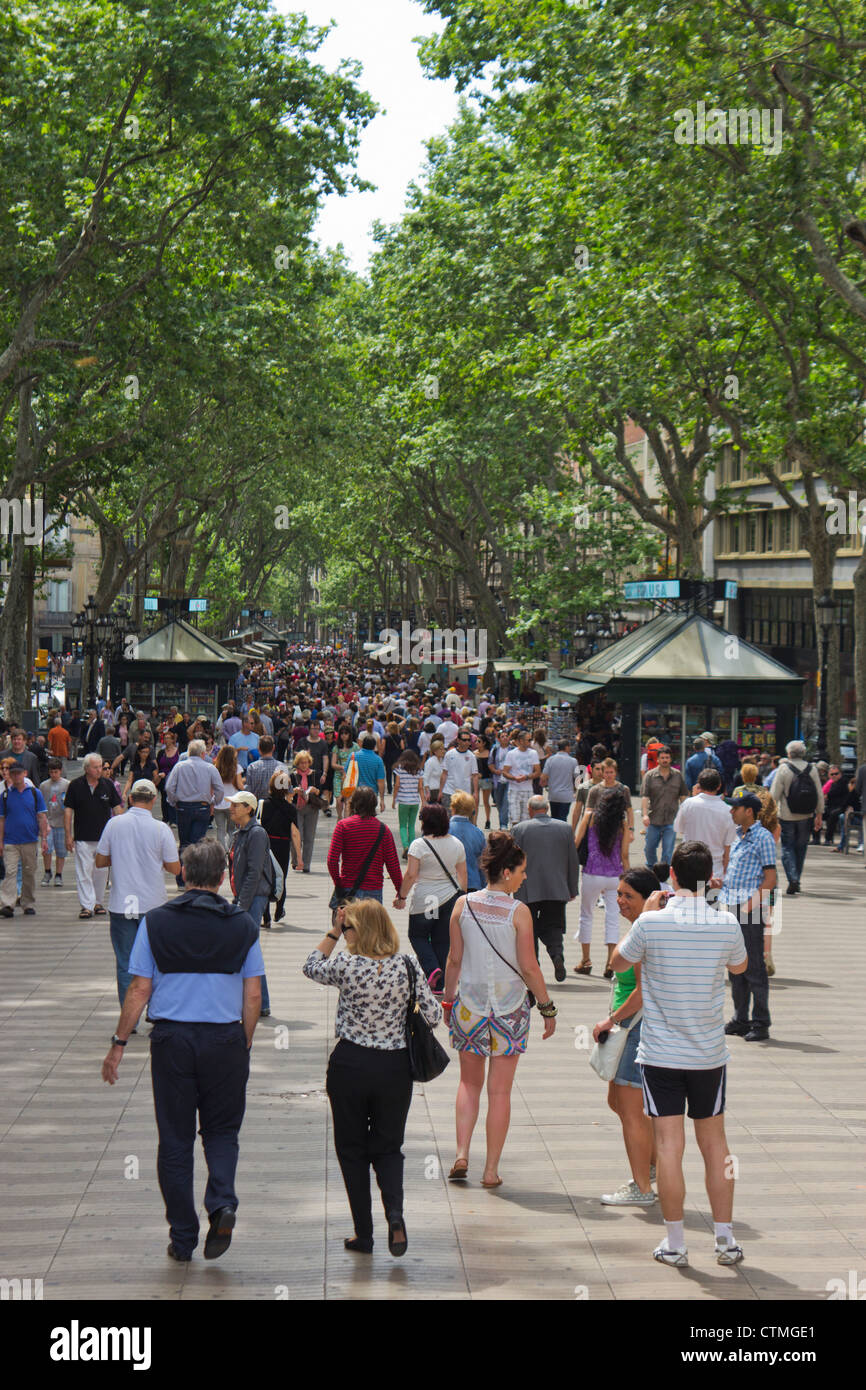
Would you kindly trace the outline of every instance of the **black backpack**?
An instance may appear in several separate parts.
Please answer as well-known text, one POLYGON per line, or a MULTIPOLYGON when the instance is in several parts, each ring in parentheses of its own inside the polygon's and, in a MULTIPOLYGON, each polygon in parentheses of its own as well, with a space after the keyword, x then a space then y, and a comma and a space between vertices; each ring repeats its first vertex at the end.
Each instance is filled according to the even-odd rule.
POLYGON ((791 762, 786 763, 794 775, 787 793, 787 802, 789 811, 796 815, 805 815, 815 811, 818 804, 818 792, 811 774, 811 767, 807 765, 802 771, 798 771, 791 762))

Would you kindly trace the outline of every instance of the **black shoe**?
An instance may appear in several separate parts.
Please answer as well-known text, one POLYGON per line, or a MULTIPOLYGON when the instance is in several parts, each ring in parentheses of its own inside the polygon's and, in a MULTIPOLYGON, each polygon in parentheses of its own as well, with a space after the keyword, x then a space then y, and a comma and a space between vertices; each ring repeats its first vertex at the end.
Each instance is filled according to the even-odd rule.
POLYGON ((270 1008, 260 1009, 260 1017, 264 1018, 271 1016, 271 1012, 270 1008))
POLYGON ((0 916, 7 918, 14 918, 14 909, 11 907, 5 906, 0 909, 0 916))
POLYGON ((281 910, 276 912, 274 916, 274 923, 279 922, 285 918, 285 910, 281 910))
POLYGON ((748 1032, 744 1034, 745 1041, 765 1041, 770 1039, 769 1028, 753 1027, 748 1032))
POLYGON ((405 1255, 408 1245, 408 1241, 405 1224, 402 1215, 396 1212, 391 1212, 388 1216, 388 1244, 390 1253, 397 1258, 405 1255))
POLYGON ((788 884, 785 893, 786 896, 795 896, 799 891, 799 884, 792 882, 788 884))
POLYGON ((489 819, 485 821, 485 829, 488 830, 491 828, 491 823, 489 819))
POLYGON ((614 975, 614 971, 608 965, 603 973, 603 978, 608 980, 612 979, 614 975))
POLYGON ((743 1036, 751 1030, 751 1024, 744 1024, 732 1019, 731 1021, 725 1024, 724 1031, 726 1035, 743 1036))
POLYGON ((25 908, 24 911, 24 915, 36 915, 36 910, 33 908, 25 908))
POLYGON ((553 958, 555 976, 556 982, 562 982, 566 980, 567 974, 563 956, 558 955, 553 958))
POLYGON ((175 1247, 173 1243, 169 1243, 167 1250, 167 1255, 171 1258, 178 1262, 190 1262, 192 1257, 191 1253, 182 1253, 175 1247))
POLYGON ((228 1248, 231 1243, 232 1235, 236 1219, 235 1211, 227 1207, 218 1210, 211 1214, 209 1228, 204 1247, 204 1258, 209 1260, 219 1258, 228 1248))
POLYGON ((363 1239, 365 1238, 354 1237, 354 1238, 344 1238, 344 1247, 346 1250, 358 1253, 372 1253, 374 1243, 372 1238, 363 1239))

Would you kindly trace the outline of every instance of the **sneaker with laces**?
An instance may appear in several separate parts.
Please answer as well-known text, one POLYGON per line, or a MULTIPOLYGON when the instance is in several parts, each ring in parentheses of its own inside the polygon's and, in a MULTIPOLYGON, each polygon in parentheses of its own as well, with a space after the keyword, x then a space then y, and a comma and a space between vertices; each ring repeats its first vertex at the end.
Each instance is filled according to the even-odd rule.
POLYGON ((50 871, 46 871, 41 881, 41 886, 50 886, 52 880, 52 876, 50 871))
POLYGON ((688 1265, 687 1249, 677 1250, 670 1250, 665 1242, 656 1248, 653 1252, 653 1258, 658 1261, 667 1265, 678 1267, 684 1267, 688 1265))
POLYGON ((63 880, 61 874, 55 874, 54 881, 54 886, 62 887, 63 880))
POLYGON ((715 1249, 716 1260, 719 1265, 728 1266, 738 1263, 744 1259, 744 1253, 740 1245, 726 1246, 716 1242, 715 1249))
POLYGON ((637 1183, 633 1180, 624 1184, 613 1193, 603 1194, 601 1198, 602 1204, 617 1206, 650 1206, 657 1200, 655 1192, 642 1192, 637 1183))

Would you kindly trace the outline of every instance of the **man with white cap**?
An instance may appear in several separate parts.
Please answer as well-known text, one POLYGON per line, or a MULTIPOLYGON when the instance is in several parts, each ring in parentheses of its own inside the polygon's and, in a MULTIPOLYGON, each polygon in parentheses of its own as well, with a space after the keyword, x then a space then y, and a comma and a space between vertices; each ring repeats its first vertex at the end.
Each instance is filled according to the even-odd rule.
POLYGON ((128 811, 108 821, 98 842, 95 857, 96 868, 104 869, 112 865, 111 884, 108 905, 112 946, 116 956, 118 997, 122 1008, 132 976, 129 971, 129 958, 142 917, 149 911, 164 904, 167 900, 164 872, 180 875, 180 861, 172 830, 164 822, 155 820, 152 813, 157 796, 156 786, 149 779, 138 779, 131 788, 128 811))
MULTIPOLYGON (((249 914, 258 929, 261 925, 275 881, 268 834, 256 819, 258 800, 251 792, 242 791, 229 798, 231 819, 236 828, 236 833, 230 849, 230 881, 233 894, 233 902, 249 914)), ((269 996, 266 977, 262 975, 262 1017, 270 1016, 269 996)))

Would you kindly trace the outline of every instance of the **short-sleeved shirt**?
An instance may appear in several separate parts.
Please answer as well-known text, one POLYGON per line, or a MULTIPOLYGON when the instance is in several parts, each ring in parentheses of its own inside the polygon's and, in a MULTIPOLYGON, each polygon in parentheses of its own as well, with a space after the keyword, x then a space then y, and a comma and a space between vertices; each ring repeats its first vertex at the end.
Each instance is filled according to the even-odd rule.
POLYGON ((111 885, 108 907, 110 912, 136 918, 168 901, 163 865, 178 860, 178 849, 170 827, 164 822, 155 820, 150 810, 133 805, 122 816, 110 818, 98 842, 97 853, 111 857, 111 885))
POLYGON ((70 755, 70 736, 67 730, 58 724, 52 727, 48 732, 46 741, 53 756, 69 759, 70 755))
POLYGON ((680 800, 689 794, 682 774, 676 769, 671 768, 666 779, 659 768, 646 772, 640 794, 649 799, 649 814, 650 824, 654 826, 663 826, 672 825, 676 816, 680 800))
POLYGON ((776 868, 776 847, 774 835, 758 822, 745 831, 741 827, 731 849, 720 898, 731 910, 736 911, 737 905, 748 901, 761 885, 765 868, 776 868))
POLYGON ((425 909, 424 899, 428 896, 435 897, 440 906, 463 890, 452 882, 441 865, 443 864, 455 881, 457 865, 466 861, 466 851, 462 842, 450 833, 448 835, 432 837, 436 853, 431 850, 428 841, 422 836, 410 843, 408 854, 419 861, 418 877, 412 892, 409 908, 411 914, 422 913, 425 909))
POLYGON ((219 973, 162 973, 158 970, 150 947, 145 916, 142 916, 129 960, 130 975, 152 979, 152 994, 147 1009, 153 1019, 172 1019, 177 1021, 227 1023, 238 1021, 242 1016, 244 979, 266 974, 260 945, 258 938, 250 948, 239 973, 234 975, 219 973))
POLYGON ((257 758, 259 745, 259 736, 252 731, 248 733, 239 731, 230 736, 228 743, 237 750, 239 767, 245 771, 250 761, 251 751, 257 758))
POLYGON ((101 777, 92 791, 85 775, 72 780, 67 790, 64 803, 66 809, 73 809, 73 838, 77 841, 98 842, 115 806, 121 805, 121 799, 113 782, 109 778, 101 777))
POLYGON ((728 966, 741 964, 746 958, 746 949, 739 923, 733 914, 709 906, 703 898, 676 896, 661 911, 641 914, 619 947, 619 954, 633 963, 642 962, 643 1019, 637 1061, 646 1065, 686 1070, 707 1070, 723 1066, 729 1058, 724 1031, 725 971, 728 966))
MULTIPOLYGON (((502 764, 502 768, 507 768, 513 778, 518 776, 531 777, 533 768, 540 765, 540 758, 537 749, 531 748, 524 751, 517 748, 510 748, 502 764)), ((526 783, 515 783, 516 787, 525 787, 526 783)), ((513 782, 506 778, 511 786, 513 782)))
POLYGON ((64 821, 64 800, 66 791, 70 784, 69 779, 61 777, 55 781, 49 778, 41 783, 39 788, 43 796, 47 810, 49 826, 53 828, 62 828, 64 821))
POLYGON ((4 843, 20 845, 37 842, 39 836, 37 813, 46 813, 46 805, 40 790, 30 785, 19 791, 14 788, 0 789, 0 815, 4 815, 4 843))
POLYGON ((362 749, 355 755, 358 769, 358 787, 367 786, 378 792, 378 783, 385 780, 386 774, 384 762, 373 750, 362 749))
POLYGON ((565 751, 559 751, 547 759, 544 766, 544 771, 548 779, 547 789, 550 802, 570 803, 573 799, 575 778, 579 770, 579 762, 565 751))
POLYGON ((478 773, 478 764, 475 755, 469 751, 461 752, 456 748, 451 748, 446 752, 443 762, 443 767, 447 775, 443 789, 444 793, 450 795, 459 790, 472 793, 472 776, 478 773))

